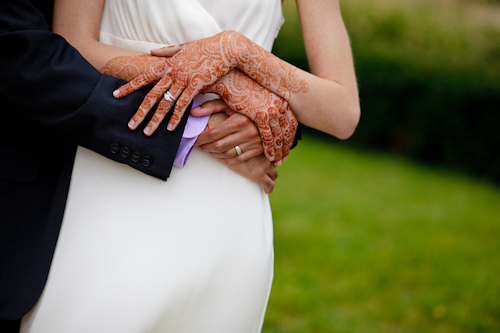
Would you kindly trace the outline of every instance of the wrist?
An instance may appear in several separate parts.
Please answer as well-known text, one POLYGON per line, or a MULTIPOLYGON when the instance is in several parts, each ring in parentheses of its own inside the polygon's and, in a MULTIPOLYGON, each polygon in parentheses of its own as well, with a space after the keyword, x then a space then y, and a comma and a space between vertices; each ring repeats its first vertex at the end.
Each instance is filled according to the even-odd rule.
POLYGON ((241 68, 242 64, 247 61, 250 54, 249 50, 252 42, 246 37, 242 34, 236 31, 230 30, 224 31, 225 37, 225 46, 228 47, 230 56, 230 62, 229 66, 232 68, 241 68))

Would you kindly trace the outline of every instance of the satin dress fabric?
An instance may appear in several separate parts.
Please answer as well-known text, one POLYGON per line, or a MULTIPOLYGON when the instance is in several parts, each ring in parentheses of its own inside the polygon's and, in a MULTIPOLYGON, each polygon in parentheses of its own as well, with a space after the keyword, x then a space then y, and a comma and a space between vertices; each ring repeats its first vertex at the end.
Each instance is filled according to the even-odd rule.
MULTIPOLYGON (((174 167, 167 182, 143 174, 125 165, 113 162, 87 149, 78 147, 63 223, 45 289, 34 308, 22 318, 21 333, 107 332, 230 333, 260 332, 273 278, 273 246, 272 219, 268 196, 260 185, 235 173, 200 149, 195 146, 184 169, 174 167)), ((269 51, 283 21, 280 0, 111 0, 106 3, 101 25, 100 40, 105 43, 145 52, 158 47, 177 44, 211 36, 227 29, 237 30, 269 51)))

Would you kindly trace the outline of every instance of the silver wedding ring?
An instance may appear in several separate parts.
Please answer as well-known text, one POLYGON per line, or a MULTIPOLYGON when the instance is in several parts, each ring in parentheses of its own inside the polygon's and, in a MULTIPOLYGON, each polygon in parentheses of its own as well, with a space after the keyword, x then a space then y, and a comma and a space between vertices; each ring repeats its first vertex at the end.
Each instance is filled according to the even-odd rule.
POLYGON ((167 101, 174 102, 177 100, 168 90, 164 95, 164 97, 167 101))
POLYGON ((242 154, 242 151, 238 145, 233 148, 235 149, 238 156, 242 154))

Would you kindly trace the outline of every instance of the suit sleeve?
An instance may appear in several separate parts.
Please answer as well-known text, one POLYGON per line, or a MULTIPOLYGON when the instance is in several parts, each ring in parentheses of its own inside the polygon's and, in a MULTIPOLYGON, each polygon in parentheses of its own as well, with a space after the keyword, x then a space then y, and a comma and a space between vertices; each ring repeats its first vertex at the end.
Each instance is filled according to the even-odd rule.
POLYGON ((65 141, 86 147, 102 155, 118 162, 127 164, 145 173, 165 180, 169 175, 188 114, 174 132, 167 131, 165 126, 161 126, 153 136, 147 137, 142 134, 143 127, 131 132, 126 125, 139 106, 146 93, 143 89, 122 99, 116 99, 111 95, 115 89, 122 85, 125 81, 101 74, 61 37, 51 32, 42 13, 29 2, 25 0, 0 1, 0 91, 16 108, 2 112, 19 112, 19 122, 11 125, 18 127, 18 132, 23 130, 23 118, 33 121, 65 141))

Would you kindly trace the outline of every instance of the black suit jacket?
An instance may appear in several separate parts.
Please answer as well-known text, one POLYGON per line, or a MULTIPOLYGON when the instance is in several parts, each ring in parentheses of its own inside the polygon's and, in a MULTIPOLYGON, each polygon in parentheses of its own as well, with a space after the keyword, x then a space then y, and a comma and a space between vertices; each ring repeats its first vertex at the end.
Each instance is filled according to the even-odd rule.
POLYGON ((168 132, 164 125, 151 137, 144 136, 141 128, 131 132, 127 127, 128 121, 137 109, 146 93, 142 90, 120 100, 112 98, 112 92, 126 81, 102 75, 87 62, 61 37, 50 32, 53 6, 53 0, 1 0, 0 5, 0 320, 13 320, 21 317, 33 307, 44 287, 62 220, 75 152, 77 145, 81 145, 117 162, 125 163, 138 170, 163 180, 169 176, 185 123, 186 117, 175 132, 168 132), (131 152, 138 152, 141 158, 132 158, 120 150, 125 147, 131 152))

